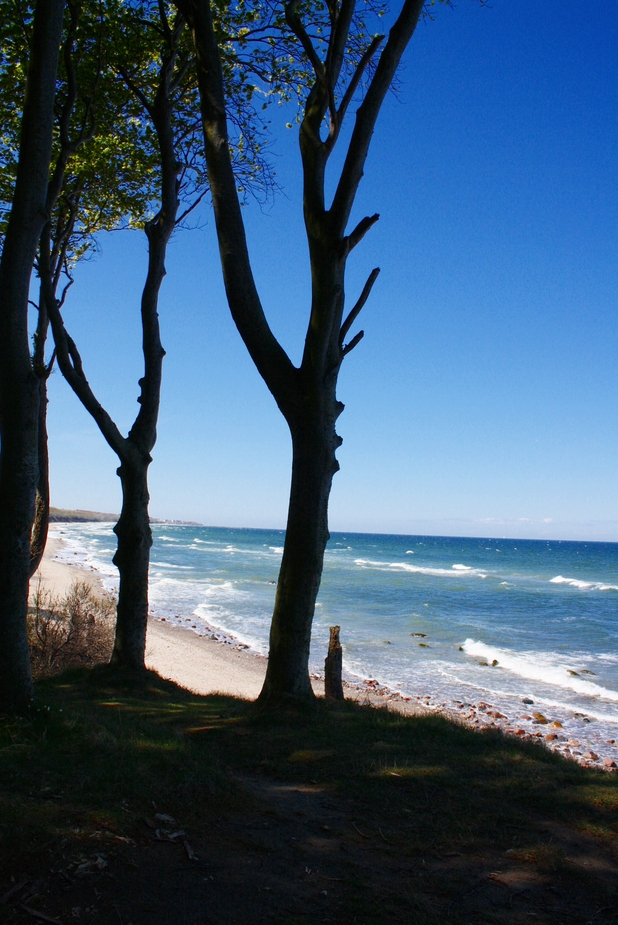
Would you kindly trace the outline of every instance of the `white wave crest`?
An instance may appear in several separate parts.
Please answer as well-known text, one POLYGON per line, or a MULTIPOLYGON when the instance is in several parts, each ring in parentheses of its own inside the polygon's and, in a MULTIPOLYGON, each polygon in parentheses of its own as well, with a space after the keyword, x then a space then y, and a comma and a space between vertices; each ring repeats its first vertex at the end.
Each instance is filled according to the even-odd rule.
POLYGON ((454 566, 450 569, 415 566, 405 562, 399 562, 387 563, 370 560, 360 559, 356 559, 354 564, 362 568, 368 568, 385 571, 395 570, 434 576, 459 577, 463 574, 483 578, 487 577, 486 573, 479 569, 475 569, 465 566, 454 566))
POLYGON ((552 584, 564 584, 583 590, 610 591, 618 591, 618 585, 605 584, 601 582, 589 581, 566 577, 559 575, 549 580, 552 584))
POLYGON ((225 600, 231 597, 246 597, 247 593, 238 588, 233 581, 224 581, 219 584, 212 584, 205 589, 201 588, 201 595, 206 597, 211 600, 225 600))
POLYGON ((163 561, 151 561, 151 565, 152 567, 173 569, 185 571, 192 571, 194 566, 175 564, 163 561))
POLYGON ((528 680, 541 682, 592 697, 598 697, 614 702, 618 702, 618 691, 612 690, 590 681, 585 680, 569 673, 572 669, 570 665, 563 663, 564 656, 554 653, 533 651, 517 653, 510 650, 488 645, 482 642, 467 638, 463 645, 464 652, 470 656, 483 658, 490 663, 496 660, 500 667, 528 680))

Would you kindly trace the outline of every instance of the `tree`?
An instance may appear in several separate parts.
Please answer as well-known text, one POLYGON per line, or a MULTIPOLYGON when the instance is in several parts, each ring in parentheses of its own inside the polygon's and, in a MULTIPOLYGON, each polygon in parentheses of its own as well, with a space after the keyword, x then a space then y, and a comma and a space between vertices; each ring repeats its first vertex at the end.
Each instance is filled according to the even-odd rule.
MULTIPOLYGON (((165 275, 165 259, 168 242, 176 225, 183 174, 192 168, 185 162, 184 170, 180 152, 192 150, 190 126, 183 122, 180 129, 174 118, 175 98, 182 94, 187 69, 180 42, 185 25, 184 18, 179 14, 173 23, 169 22, 162 4, 157 5, 158 22, 148 18, 148 3, 142 3, 139 10, 132 9, 116 23, 115 41, 117 46, 112 65, 130 91, 135 102, 144 112, 154 135, 158 181, 159 205, 154 215, 143 223, 148 242, 148 269, 141 302, 141 315, 143 338, 144 375, 140 380, 139 412, 128 435, 124 436, 97 399, 87 380, 78 348, 66 330, 52 283, 54 276, 50 240, 41 239, 40 270, 45 305, 52 327, 60 369, 69 384, 97 424, 107 442, 120 459, 118 471, 122 487, 122 508, 120 518, 114 529, 118 539, 118 547, 114 559, 120 577, 115 640, 112 662, 134 669, 143 669, 148 608, 148 573, 152 536, 149 519, 148 470, 156 437, 164 352, 161 342, 158 315, 159 292, 165 275)), ((143 121, 143 115, 124 111, 124 117, 143 121)), ((203 192, 194 196, 194 204, 202 197, 203 192)))
MULTIPOLYGON (((67 343, 59 313, 71 285, 73 268, 80 259, 97 249, 96 233, 143 221, 150 210, 150 202, 160 184, 155 132, 135 115, 140 105, 109 65, 109 48, 119 48, 122 32, 118 18, 122 7, 116 1, 77 3, 68 1, 56 94, 56 122, 46 203, 47 219, 40 234, 38 250, 34 266, 40 279, 39 303, 31 303, 39 312, 33 341, 32 368, 39 385, 38 452, 38 475, 34 522, 32 526, 30 573, 34 571, 43 553, 47 533, 49 502, 49 477, 47 461, 47 381, 55 362, 56 350, 46 359, 46 344, 50 318, 54 317, 64 347, 67 343), (56 298, 60 283, 64 281, 60 298, 56 298)), ((34 53, 28 20, 11 7, 3 21, 5 53, 1 72, 3 131, 0 186, 5 204, 14 179, 16 126, 14 101, 20 94, 6 92, 9 88, 18 89, 24 62, 34 53)), ((142 60, 149 50, 157 59, 160 43, 141 50, 142 60)))
MULTIPOLYGON (((174 228, 201 199, 206 190, 198 138, 199 118, 182 17, 170 26, 166 4, 153 0, 69 2, 55 101, 57 118, 52 150, 52 164, 35 267, 40 279, 38 318, 31 361, 32 382, 38 385, 38 447, 34 520, 22 523, 22 534, 31 537, 30 574, 36 569, 45 548, 49 505, 49 477, 47 461, 47 381, 57 357, 63 372, 119 458, 124 507, 117 527, 120 588, 114 661, 135 667, 143 666, 147 608, 147 578, 151 536, 148 514, 147 470, 156 432, 163 352, 159 335, 157 308, 167 243, 174 228), (77 347, 66 331, 61 314, 76 262, 96 248, 96 232, 130 225, 145 229, 149 243, 149 267, 142 300, 145 374, 141 381, 140 410, 129 436, 123 437, 90 388, 77 347), (45 353, 50 321, 58 347, 47 357, 45 353), (187 207, 178 220, 179 197, 187 207), (153 212, 152 199, 160 199, 153 212)), ((217 25, 228 46, 224 59, 225 79, 238 140, 234 151, 234 171, 239 190, 268 193, 274 182, 262 154, 261 121, 251 103, 254 86, 246 77, 248 66, 270 81, 270 93, 284 96, 297 60, 290 53, 277 54, 273 42, 246 56, 231 51, 230 36, 241 36, 246 50, 250 23, 256 23, 256 10, 227 12, 223 7, 217 25)), ((0 140, 0 236, 6 231, 18 163, 19 105, 27 61, 36 57, 37 46, 32 33, 32 3, 17 4, 1 0, 0 108, 3 130, 0 140)), ((28 586, 22 581, 19 597, 25 619, 28 586)), ((27 660, 27 647, 20 647, 19 658, 27 660)))
POLYGON ((206 158, 227 298, 234 321, 252 358, 290 427, 293 452, 292 476, 285 542, 271 627, 268 669, 260 698, 263 703, 313 699, 308 669, 311 628, 328 536, 328 502, 333 476, 339 467, 335 454, 342 441, 336 432, 336 422, 344 407, 335 394, 342 359, 362 340, 362 331, 345 341, 368 296, 380 270, 373 269, 355 306, 344 316, 344 286, 347 257, 380 216, 365 216, 349 234, 346 230, 380 108, 423 9, 423 0, 404 0, 388 36, 365 37, 355 24, 357 0, 330 0, 323 8, 326 21, 305 25, 307 10, 292 0, 285 5, 285 19, 314 72, 301 118, 299 140, 303 171, 304 216, 312 278, 311 308, 301 365, 296 368, 271 332, 254 282, 229 154, 226 105, 219 46, 209 0, 176 0, 189 22, 195 43, 206 158), (332 202, 327 206, 325 195, 326 168, 348 109, 362 85, 364 90, 332 202))
MULTIPOLYGON (((150 208, 157 168, 151 143, 141 133, 128 107, 131 96, 104 66, 104 54, 112 33, 115 2, 69 2, 66 11, 55 97, 56 118, 46 205, 48 220, 44 226, 34 267, 36 274, 41 275, 40 253, 47 248, 49 277, 54 294, 62 284, 61 306, 73 281, 71 271, 77 262, 97 250, 96 232, 118 229, 143 218, 150 208)), ((19 153, 20 107, 16 101, 23 99, 27 64, 31 56, 33 4, 0 0, 1 55, 0 60, 0 123, 4 127, 0 139, 0 239, 4 236, 10 213, 19 153)), ((55 364, 55 351, 47 356, 46 350, 49 321, 41 285, 38 301, 30 303, 37 312, 36 329, 33 336, 32 368, 39 381, 39 473, 31 538, 31 577, 40 563, 46 543, 49 511, 49 489, 47 421, 47 382, 55 364)))
POLYGON ((32 369, 28 337, 28 296, 33 263, 39 237, 46 218, 46 200, 52 144, 55 88, 65 0, 38 0, 34 15, 32 47, 21 126, 20 145, 11 212, 4 238, 0 267, 0 690, 0 709, 20 709, 32 699, 32 685, 26 627, 26 618, 30 564, 30 538, 38 473, 38 381, 32 369))
MULTIPOLYGON (((182 13, 169 20, 164 3, 142 0, 117 9, 113 23, 114 47, 108 66, 133 96, 133 110, 124 106, 123 117, 143 126, 134 150, 153 147, 152 170, 156 177, 156 209, 142 224, 148 240, 148 269, 141 302, 144 374, 140 381, 139 412, 126 438, 97 399, 87 379, 77 346, 66 331, 54 285, 62 252, 57 234, 53 248, 49 234, 42 234, 39 261, 45 312, 51 322, 60 370, 120 460, 118 471, 122 487, 122 511, 114 530, 119 544, 113 560, 120 575, 116 630, 112 662, 133 669, 143 669, 148 611, 148 573, 152 536, 149 519, 148 470, 156 438, 164 353, 161 342, 158 315, 159 294, 165 274, 165 257, 170 236, 207 193, 194 72, 191 67, 191 47, 182 13), (178 219, 181 200, 185 208, 178 219)), ((259 147, 258 119, 250 103, 251 89, 235 61, 230 61, 226 70, 226 87, 234 102, 231 110, 239 132, 234 154, 233 169, 237 189, 255 189, 257 184, 267 191, 272 181, 259 147)), ((70 215, 78 215, 81 193, 73 192, 70 201, 70 215)), ((61 225, 70 241, 73 218, 61 225)))

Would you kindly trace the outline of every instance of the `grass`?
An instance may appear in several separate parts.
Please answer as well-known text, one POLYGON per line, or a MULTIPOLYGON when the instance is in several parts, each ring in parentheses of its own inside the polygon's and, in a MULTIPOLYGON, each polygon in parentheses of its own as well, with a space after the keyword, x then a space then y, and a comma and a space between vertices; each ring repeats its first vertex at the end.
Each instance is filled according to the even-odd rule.
MULTIPOLYGON (((499 882, 502 876, 532 877, 534 884, 524 888, 537 921, 556 921, 551 889, 560 891, 568 921, 614 922, 618 915, 611 892, 617 885, 618 787, 614 775, 581 768, 534 744, 520 742, 496 732, 477 733, 435 716, 410 718, 354 704, 318 704, 317 709, 294 714, 260 715, 249 704, 226 697, 197 697, 151 674, 136 682, 108 668, 74 671, 38 684, 38 705, 27 718, 0 721, 0 897, 23 874, 46 865, 50 870, 46 903, 58 915, 63 909, 48 858, 85 856, 107 831, 134 844, 132 862, 140 867, 140 852, 150 851, 144 820, 162 812, 180 820, 201 853, 212 851, 212 834, 218 825, 219 862, 238 866, 260 857, 271 878, 234 920, 231 899, 214 921, 261 921, 256 910, 277 889, 287 894, 300 862, 310 871, 294 896, 305 904, 313 869, 330 870, 330 896, 343 882, 348 885, 337 911, 338 922, 370 922, 369 911, 387 922, 521 921, 515 908, 520 892, 499 882), (593 919, 585 902, 593 894, 608 911, 593 919), (272 859, 290 871, 280 882, 272 859)), ((293 922, 298 913, 289 897, 290 911, 280 918, 281 898, 272 921, 293 922)), ((187 917, 160 919, 162 923, 200 921, 187 911, 187 917)), ((328 921, 318 909, 313 919, 304 911, 298 921, 328 921)), ((100 880, 98 895, 115 885, 100 880)), ((11 922, 26 914, 14 905, 11 922)), ((99 910, 97 925, 108 922, 99 910)))

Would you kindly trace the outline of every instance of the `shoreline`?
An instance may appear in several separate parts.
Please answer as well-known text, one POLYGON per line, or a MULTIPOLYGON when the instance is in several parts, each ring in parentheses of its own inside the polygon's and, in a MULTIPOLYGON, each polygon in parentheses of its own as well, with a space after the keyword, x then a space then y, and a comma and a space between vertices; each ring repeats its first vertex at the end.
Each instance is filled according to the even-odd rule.
MULTIPOLYGON (((148 669, 198 695, 222 694, 248 700, 255 700, 261 690, 266 670, 267 657, 252 651, 229 634, 210 628, 210 634, 202 635, 151 612, 148 621, 145 662, 148 669)), ((49 537, 41 566, 31 581, 31 599, 39 578, 44 589, 60 597, 64 596, 75 581, 86 582, 96 591, 102 592, 106 590, 103 577, 94 569, 78 561, 69 563, 59 558, 59 553, 67 544, 59 537, 49 537)), ((429 708, 412 698, 406 698, 383 687, 366 686, 343 680, 343 686, 347 699, 379 706, 387 705, 409 715, 432 712, 429 708)), ((310 676, 315 695, 321 697, 324 692, 323 678, 315 673, 310 676)))
MULTIPOLYGON (((373 677, 353 682, 343 680, 346 699, 394 710, 405 715, 436 714, 473 729, 493 728, 528 741, 541 741, 548 748, 584 766, 613 771, 618 769, 618 740, 608 739, 602 742, 589 734, 586 724, 594 722, 581 714, 576 715, 584 728, 567 731, 560 722, 542 714, 529 699, 524 698, 518 709, 519 717, 509 717, 485 700, 469 703, 465 699, 446 701, 437 694, 409 696, 389 689, 373 677)), ((259 695, 266 670, 267 658, 250 650, 230 634, 225 635, 211 627, 211 632, 204 636, 153 613, 149 616, 145 667, 199 695, 222 694, 252 701, 259 695)), ((65 545, 61 537, 49 538, 41 567, 31 582, 31 596, 38 575, 46 589, 61 597, 74 581, 86 581, 96 590, 105 590, 103 576, 77 559, 74 564, 59 560, 59 552, 65 545)), ((310 677, 315 694, 323 697, 323 676, 314 672, 310 677)))

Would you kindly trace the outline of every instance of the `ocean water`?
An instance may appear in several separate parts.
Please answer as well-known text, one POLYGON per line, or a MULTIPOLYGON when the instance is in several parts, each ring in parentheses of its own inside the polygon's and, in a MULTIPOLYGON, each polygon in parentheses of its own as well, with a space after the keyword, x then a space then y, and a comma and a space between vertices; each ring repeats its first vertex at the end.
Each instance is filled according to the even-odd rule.
MULTIPOLYGON (((328 626, 339 623, 344 651, 344 671, 350 680, 373 679, 401 694, 460 709, 483 702, 526 724, 525 709, 543 712, 589 743, 618 737, 618 544, 334 533, 327 548, 323 578, 315 616, 311 656, 312 670, 322 670, 328 642, 328 626), (523 697, 534 701, 535 706, 522 706, 523 697)), ((284 538, 283 531, 215 528, 164 524, 153 526, 150 603, 153 614, 197 632, 230 637, 267 655, 269 626, 284 538)), ((68 524, 55 526, 53 533, 65 541, 61 558, 97 570, 111 588, 117 576, 111 561, 116 546, 110 524, 68 524)))

